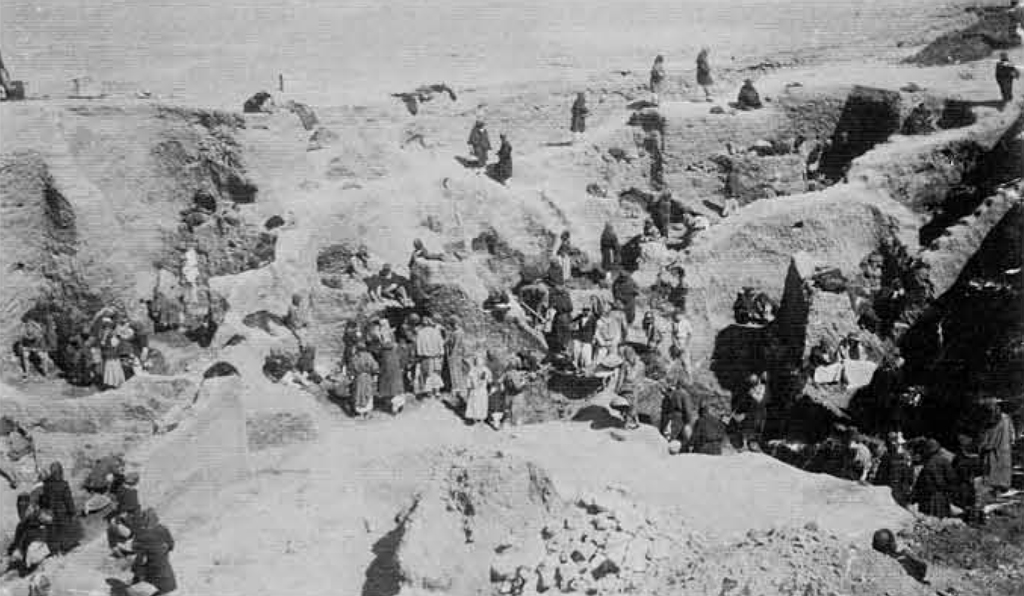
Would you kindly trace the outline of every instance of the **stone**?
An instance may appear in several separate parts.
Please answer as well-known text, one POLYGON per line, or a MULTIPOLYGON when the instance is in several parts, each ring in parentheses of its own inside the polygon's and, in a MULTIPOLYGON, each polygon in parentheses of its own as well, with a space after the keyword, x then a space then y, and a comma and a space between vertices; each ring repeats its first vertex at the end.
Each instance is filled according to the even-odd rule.
POLYGON ((650 549, 650 543, 647 539, 639 538, 634 538, 628 545, 622 568, 638 572, 646 569, 647 565, 647 556, 650 549))
POLYGON ((576 575, 573 567, 566 564, 562 564, 557 567, 555 574, 556 585, 564 592, 571 592, 571 581, 576 575))
POLYGON ((592 576, 595 580, 599 580, 609 575, 614 575, 620 573, 620 567, 616 562, 606 556, 598 564, 593 567, 592 576))
POLYGON ((536 590, 541 593, 546 592, 556 586, 556 566, 544 562, 536 568, 536 590))
POLYGON ((590 561, 593 557, 597 550, 596 546, 590 542, 583 542, 578 544, 571 554, 572 560, 578 563, 590 561))

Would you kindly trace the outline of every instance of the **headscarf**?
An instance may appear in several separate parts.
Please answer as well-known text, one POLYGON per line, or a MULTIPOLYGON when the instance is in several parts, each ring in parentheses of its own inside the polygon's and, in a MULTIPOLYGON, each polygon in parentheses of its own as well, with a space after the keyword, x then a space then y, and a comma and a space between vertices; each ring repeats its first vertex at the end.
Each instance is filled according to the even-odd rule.
POLYGON ((61 462, 55 461, 50 464, 48 479, 54 481, 63 481, 63 468, 61 462))

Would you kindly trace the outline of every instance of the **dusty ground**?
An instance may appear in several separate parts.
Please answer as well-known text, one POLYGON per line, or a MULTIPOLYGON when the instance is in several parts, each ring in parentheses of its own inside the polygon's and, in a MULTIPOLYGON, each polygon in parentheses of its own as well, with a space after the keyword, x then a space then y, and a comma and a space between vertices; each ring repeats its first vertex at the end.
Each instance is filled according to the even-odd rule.
MULTIPOLYGON (((242 218, 258 226, 275 214, 285 218, 272 265, 210 280, 231 306, 210 351, 164 344, 180 374, 195 380, 214 360, 228 360, 242 371, 240 385, 213 383, 191 412, 180 415, 183 399, 152 400, 147 407, 181 418, 181 430, 154 435, 140 429, 133 457, 146 473, 147 490, 179 541, 173 559, 184 594, 397 594, 414 563, 402 560, 396 517, 420 495, 430 496, 453 465, 509 460, 537 467, 555 488, 551 509, 570 508, 577 499, 603 495, 626 500, 664 522, 659 531, 685 541, 704 561, 682 557, 663 566, 693 569, 699 578, 660 577, 644 587, 651 593, 687 588, 697 594, 729 585, 768 593, 916 593, 896 567, 867 551, 870 533, 879 526, 907 527, 913 519, 879 490, 795 470, 762 455, 668 457, 654 433, 591 429, 586 423, 548 423, 499 433, 466 426, 438 404, 424 405, 394 419, 382 414, 367 424, 355 424, 324 399, 267 382, 258 369, 268 349, 294 346, 282 328, 252 329, 242 317, 261 310, 282 314, 292 290, 313 288, 315 327, 311 332, 325 362, 336 356, 339 322, 362 308, 358 284, 337 291, 318 285, 316 251, 338 240, 365 241, 377 259, 404 267, 412 238, 421 237, 435 249, 494 227, 515 250, 539 253, 546 237, 569 227, 580 246, 594 257, 601 224, 614 217, 622 238, 639 230, 641 219, 625 214, 616 199, 593 199, 584 189, 594 181, 619 190, 643 180, 643 167, 608 158, 608 148, 629 148, 626 105, 639 97, 653 53, 669 55, 670 89, 663 108, 677 124, 684 161, 699 163, 723 147, 796 126, 787 111, 787 83, 839 102, 854 83, 895 89, 914 81, 928 93, 983 102, 995 97, 991 61, 923 69, 896 63, 934 35, 966 23, 961 4, 909 0, 898 3, 616 3, 605 10, 531 2, 514 6, 453 2, 437 7, 411 1, 379 7, 314 7, 292 2, 239 11, 232 5, 162 7, 142 15, 137 5, 82 6, 69 2, 42 8, 16 3, 4 9, 5 62, 16 76, 36 80, 29 88, 58 96, 77 66, 100 78, 154 91, 160 100, 236 109, 250 92, 273 85, 276 71, 287 73, 289 97, 310 101, 339 141, 307 153, 308 134, 290 113, 249 117, 236 137, 260 198, 241 208, 242 218), (478 113, 488 119, 492 135, 509 130, 516 149, 516 173, 508 189, 469 173, 459 163, 469 125, 478 113), (75 15, 84 32, 113 21, 132 32, 90 37, 73 56, 56 57, 40 31, 54 14, 75 15), (414 118, 385 94, 441 79, 459 88, 459 102, 436 99, 414 118), (770 108, 755 114, 709 116, 708 109, 733 99, 739 81, 753 71, 770 108), (701 44, 711 45, 720 83, 712 105, 692 85, 692 55, 701 44), (566 147, 568 110, 574 91, 587 88, 593 113, 586 144, 566 147), (769 574, 772 555, 789 566, 769 574), (172 20, 181 26, 153 31, 154 24, 172 20), (280 23, 273 34, 262 33, 267 22, 280 23), (347 57, 341 67, 324 53, 347 57), (236 332, 245 342, 225 348, 236 332), (338 34, 349 29, 380 35, 338 34)), ((148 144, 172 138, 186 145, 207 134, 197 125, 155 118, 151 102, 115 98, 95 103, 52 99, 2 107, 4 153, 35 150, 48 159, 69 200, 89 208, 82 226, 92 258, 117 254, 124 278, 148 276, 163 233, 177 225, 171 199, 186 203, 192 188, 124 175, 147 169, 148 144)), ((117 568, 94 545, 49 566, 62 589, 96 590, 117 568)), ((749 276, 779 289, 796 243, 771 247, 749 276)), ((734 243, 724 226, 704 244, 707 265, 726 266, 761 245, 734 243)), ((684 202, 698 209, 721 195, 712 176, 682 174, 684 202)), ((11 362, 4 362, 4 399, 24 407, 54 386, 10 382, 11 362)), ((495 276, 475 259, 451 267, 473 267, 475 300, 495 276)), ((696 341, 708 347, 722 324, 720 311, 710 313, 696 341)), ((949 572, 935 586, 970 593, 973 579, 949 572)), ((733 228, 785 211, 761 205, 751 207, 733 228)), ((68 437, 48 434, 54 458, 73 453, 68 437)), ((982 105, 976 113, 989 123, 1013 117, 982 105)), ((459 556, 465 544, 438 540, 438 547, 459 556)), ((466 585, 466 593, 489 592, 487 579, 466 585)), ((887 198, 870 196, 887 210, 907 210, 887 198)), ((844 234, 841 225, 827 229, 814 240, 844 234)), ((509 530, 493 520, 483 537, 509 530)), ((843 237, 821 254, 840 255, 843 237)), ((1020 585, 1007 575, 1006 595, 1020 585)), ((429 550, 430 539, 406 547, 429 550)), ((539 513, 529 523, 555 522, 539 513)))

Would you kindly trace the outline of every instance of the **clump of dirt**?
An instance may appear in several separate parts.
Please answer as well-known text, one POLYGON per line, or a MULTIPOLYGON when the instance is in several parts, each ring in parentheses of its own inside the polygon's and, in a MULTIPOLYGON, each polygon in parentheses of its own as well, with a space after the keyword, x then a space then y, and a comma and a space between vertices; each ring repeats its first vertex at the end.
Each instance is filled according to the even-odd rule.
POLYGON ((994 50, 1020 46, 1021 40, 1014 31, 1020 22, 1019 12, 997 8, 987 11, 979 10, 979 21, 961 30, 940 36, 916 54, 906 59, 906 62, 923 66, 933 66, 978 60, 988 57, 994 50))

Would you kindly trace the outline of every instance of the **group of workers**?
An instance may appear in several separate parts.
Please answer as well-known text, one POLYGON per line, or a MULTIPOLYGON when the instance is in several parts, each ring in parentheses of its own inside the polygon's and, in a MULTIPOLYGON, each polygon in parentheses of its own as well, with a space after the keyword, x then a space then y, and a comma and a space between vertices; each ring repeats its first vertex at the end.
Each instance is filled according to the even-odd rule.
POLYGON ((104 389, 119 388, 127 379, 148 367, 150 354, 148 339, 154 329, 147 316, 130 319, 123 310, 112 307, 104 307, 96 313, 80 331, 63 337, 58 332, 57 316, 52 310, 39 314, 31 313, 24 319, 20 336, 14 347, 24 380, 35 371, 46 377, 59 367, 67 381, 77 386, 96 386, 104 389))
MULTIPOLYGON (((65 477, 62 464, 56 461, 37 473, 38 480, 30 490, 19 492, 16 499, 18 522, 11 542, 7 548, 2 575, 33 576, 36 583, 48 583, 41 568, 46 560, 52 556, 67 554, 78 546, 84 536, 80 515, 102 514, 107 521, 107 540, 112 556, 131 559, 133 593, 144 593, 150 596, 168 594, 177 589, 176 579, 168 556, 174 547, 174 541, 168 529, 161 524, 155 510, 141 508, 137 487, 140 476, 136 473, 125 473, 123 460, 112 456, 99 461, 82 486, 91 496, 82 511, 76 505, 70 484, 65 477)), ((5 432, 18 433, 17 424, 5 417, 2 422, 5 432)))
MULTIPOLYGON (((937 517, 951 517, 953 505, 963 510, 966 521, 984 521, 982 502, 999 497, 1010 489, 1012 480, 1012 456, 1016 435, 1010 416, 1002 411, 997 404, 989 404, 986 424, 978 437, 960 434, 955 452, 947 451, 935 438, 922 441, 913 449, 908 451, 899 433, 891 432, 887 436, 884 452, 875 459, 875 465, 858 480, 869 480, 877 485, 890 487, 894 500, 901 505, 917 504, 922 513, 937 517), (914 462, 920 463, 920 470, 914 474, 914 462)), ((859 443, 860 450, 867 450, 859 443)))

